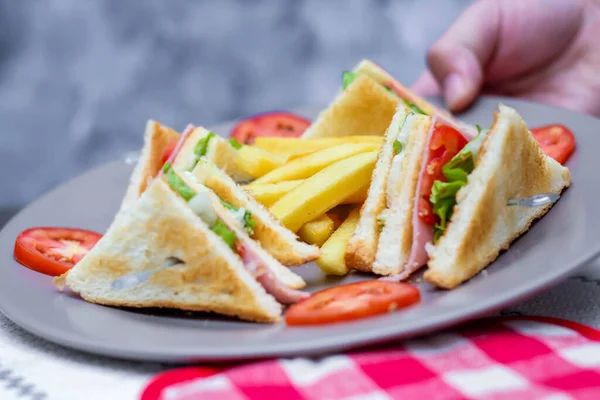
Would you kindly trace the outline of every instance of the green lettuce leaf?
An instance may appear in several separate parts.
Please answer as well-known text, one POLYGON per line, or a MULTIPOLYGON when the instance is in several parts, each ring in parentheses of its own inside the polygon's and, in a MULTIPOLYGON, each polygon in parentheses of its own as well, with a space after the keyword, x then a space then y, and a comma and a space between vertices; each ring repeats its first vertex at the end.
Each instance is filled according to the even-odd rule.
POLYGON ((443 166, 442 171, 448 182, 457 181, 462 181, 466 184, 467 177, 472 171, 474 168, 475 161, 472 153, 466 145, 462 150, 453 157, 447 164, 443 166))
MULTIPOLYGON (((243 217, 244 225, 244 229, 251 238, 254 234, 254 229, 256 226, 256 222, 253 218, 251 213, 247 210, 246 209, 243 217)), ((240 209, 228 203, 221 199, 221 203, 228 209, 232 211, 236 212, 240 209)))
POLYGON ((471 173, 474 168, 478 152, 481 145, 487 134, 487 131, 482 131, 480 126, 476 125, 479 132, 479 134, 462 148, 460 152, 455 155, 442 169, 443 174, 449 182, 457 180, 461 180, 466 183, 467 176, 471 173))
POLYGON ((211 230, 221 237, 232 249, 237 238, 234 232, 227 227, 219 218, 216 222, 211 228, 211 230))
POLYGON ((440 222, 434 225, 434 243, 437 243, 438 239, 442 236, 446 229, 448 221, 449 221, 452 215, 454 207, 456 203, 455 199, 445 199, 438 202, 434 210, 435 214, 440 216, 440 222))
POLYGON ((395 140, 393 144, 393 146, 394 154, 398 154, 402 151, 403 147, 402 143, 398 140, 395 140))
POLYGON ((166 162, 163 167, 163 171, 168 182, 172 189, 176 192, 183 198, 187 201, 189 201, 197 194, 194 190, 186 184, 184 180, 180 177, 176 173, 169 162, 166 162))
POLYGON ((197 164, 200 159, 207 154, 209 144, 211 139, 216 136, 214 133, 209 131, 203 138, 199 140, 194 149, 195 158, 195 162, 192 168, 193 169, 197 164))
POLYGON ((250 212, 246 210, 243 218, 244 220, 244 228, 251 238, 254 234, 254 229, 256 226, 256 222, 253 218, 251 213, 250 212))
POLYGON ((447 182, 436 180, 433 185, 430 200, 433 206, 433 213, 439 217, 439 223, 434 226, 434 244, 442 236, 452 215, 456 201, 456 194, 467 183, 468 177, 475 167, 476 155, 483 140, 486 133, 480 131, 477 137, 470 142, 445 165, 441 170, 447 182))
POLYGON ((234 138, 229 138, 229 142, 231 146, 237 150, 241 149, 243 147, 242 143, 241 143, 234 138))
POLYGON ((407 99, 403 99, 403 101, 407 107, 416 112, 417 113, 424 115, 428 115, 427 113, 414 103, 411 101, 407 99))
POLYGON ((229 203, 225 202, 224 200, 220 199, 221 202, 224 207, 228 209, 233 211, 237 211, 238 209, 238 208, 234 206, 229 203))
POLYGON ((346 71, 344 71, 342 75, 343 85, 343 89, 345 89, 355 80, 358 75, 358 73, 346 71))
POLYGON ((434 182, 430 199, 433 206, 433 213, 439 217, 439 223, 434 226, 434 243, 436 243, 439 238, 443 234, 450 219, 455 205, 456 205, 456 194, 466 183, 466 181, 444 182, 438 180, 434 182))

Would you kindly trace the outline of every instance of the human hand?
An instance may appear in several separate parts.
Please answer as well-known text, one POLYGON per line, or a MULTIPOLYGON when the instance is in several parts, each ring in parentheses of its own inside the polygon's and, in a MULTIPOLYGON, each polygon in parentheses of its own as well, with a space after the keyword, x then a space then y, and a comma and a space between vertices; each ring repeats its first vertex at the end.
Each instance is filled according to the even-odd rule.
POLYGON ((429 50, 427 60, 429 68, 413 86, 413 90, 420 95, 443 95, 449 110, 459 111, 467 107, 481 94, 504 95, 531 100, 600 116, 600 0, 481 0, 469 7, 454 23, 450 28, 429 50))

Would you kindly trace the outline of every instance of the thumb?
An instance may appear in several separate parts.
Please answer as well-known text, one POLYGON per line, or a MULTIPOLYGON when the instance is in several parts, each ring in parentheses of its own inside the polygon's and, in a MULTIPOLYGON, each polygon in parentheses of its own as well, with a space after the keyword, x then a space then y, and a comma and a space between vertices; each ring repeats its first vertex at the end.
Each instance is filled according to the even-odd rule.
POLYGON ((492 55, 500 32, 500 11, 497 0, 482 0, 469 7, 453 24, 449 29, 429 50, 427 60, 430 71, 441 87, 446 104, 451 111, 459 111, 469 106, 477 97, 483 85, 484 79, 484 67, 492 55))

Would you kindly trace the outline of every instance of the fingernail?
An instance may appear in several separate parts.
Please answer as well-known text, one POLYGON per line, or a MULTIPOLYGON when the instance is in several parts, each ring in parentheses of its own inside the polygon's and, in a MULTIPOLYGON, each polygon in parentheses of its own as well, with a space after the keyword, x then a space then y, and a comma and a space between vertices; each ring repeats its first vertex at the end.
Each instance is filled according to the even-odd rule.
POLYGON ((452 73, 445 79, 444 84, 444 98, 447 105, 450 110, 455 110, 460 109, 465 101, 465 98, 468 94, 468 83, 460 74, 456 73, 452 73))

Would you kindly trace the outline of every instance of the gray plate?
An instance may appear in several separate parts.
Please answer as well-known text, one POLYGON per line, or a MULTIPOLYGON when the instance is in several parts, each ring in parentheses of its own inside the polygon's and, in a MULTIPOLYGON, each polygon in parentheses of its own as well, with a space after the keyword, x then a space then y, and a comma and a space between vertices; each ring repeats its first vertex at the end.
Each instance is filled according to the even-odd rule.
MULTIPOLYGON (((75 296, 58 293, 49 278, 22 267, 12 257, 14 241, 19 232, 33 226, 73 226, 104 232, 112 220, 122 198, 132 167, 118 161, 96 168, 57 188, 31 204, 8 223, 0 234, 0 310, 14 322, 34 334, 63 345, 89 352, 122 358, 168 362, 227 361, 276 356, 309 355, 336 351, 427 333, 496 311, 533 295, 555 284, 600 253, 600 219, 597 151, 600 147, 600 122, 594 118, 559 109, 525 102, 486 97, 461 118, 488 127, 492 120, 492 113, 501 101, 516 108, 531 126, 559 122, 571 128, 578 139, 578 149, 568 163, 573 175, 573 185, 551 211, 482 274, 453 291, 439 291, 424 283, 419 284, 423 298, 422 303, 407 310, 355 322, 311 328, 288 328, 284 324, 268 325, 253 324, 200 313, 183 313, 161 310, 135 310, 111 308, 87 303, 75 296)), ((370 278, 366 275, 352 275, 340 280, 325 279, 314 264, 296 269, 306 278, 310 291, 326 286, 370 278)), ((215 127, 216 132, 227 134, 231 124, 215 127)))

